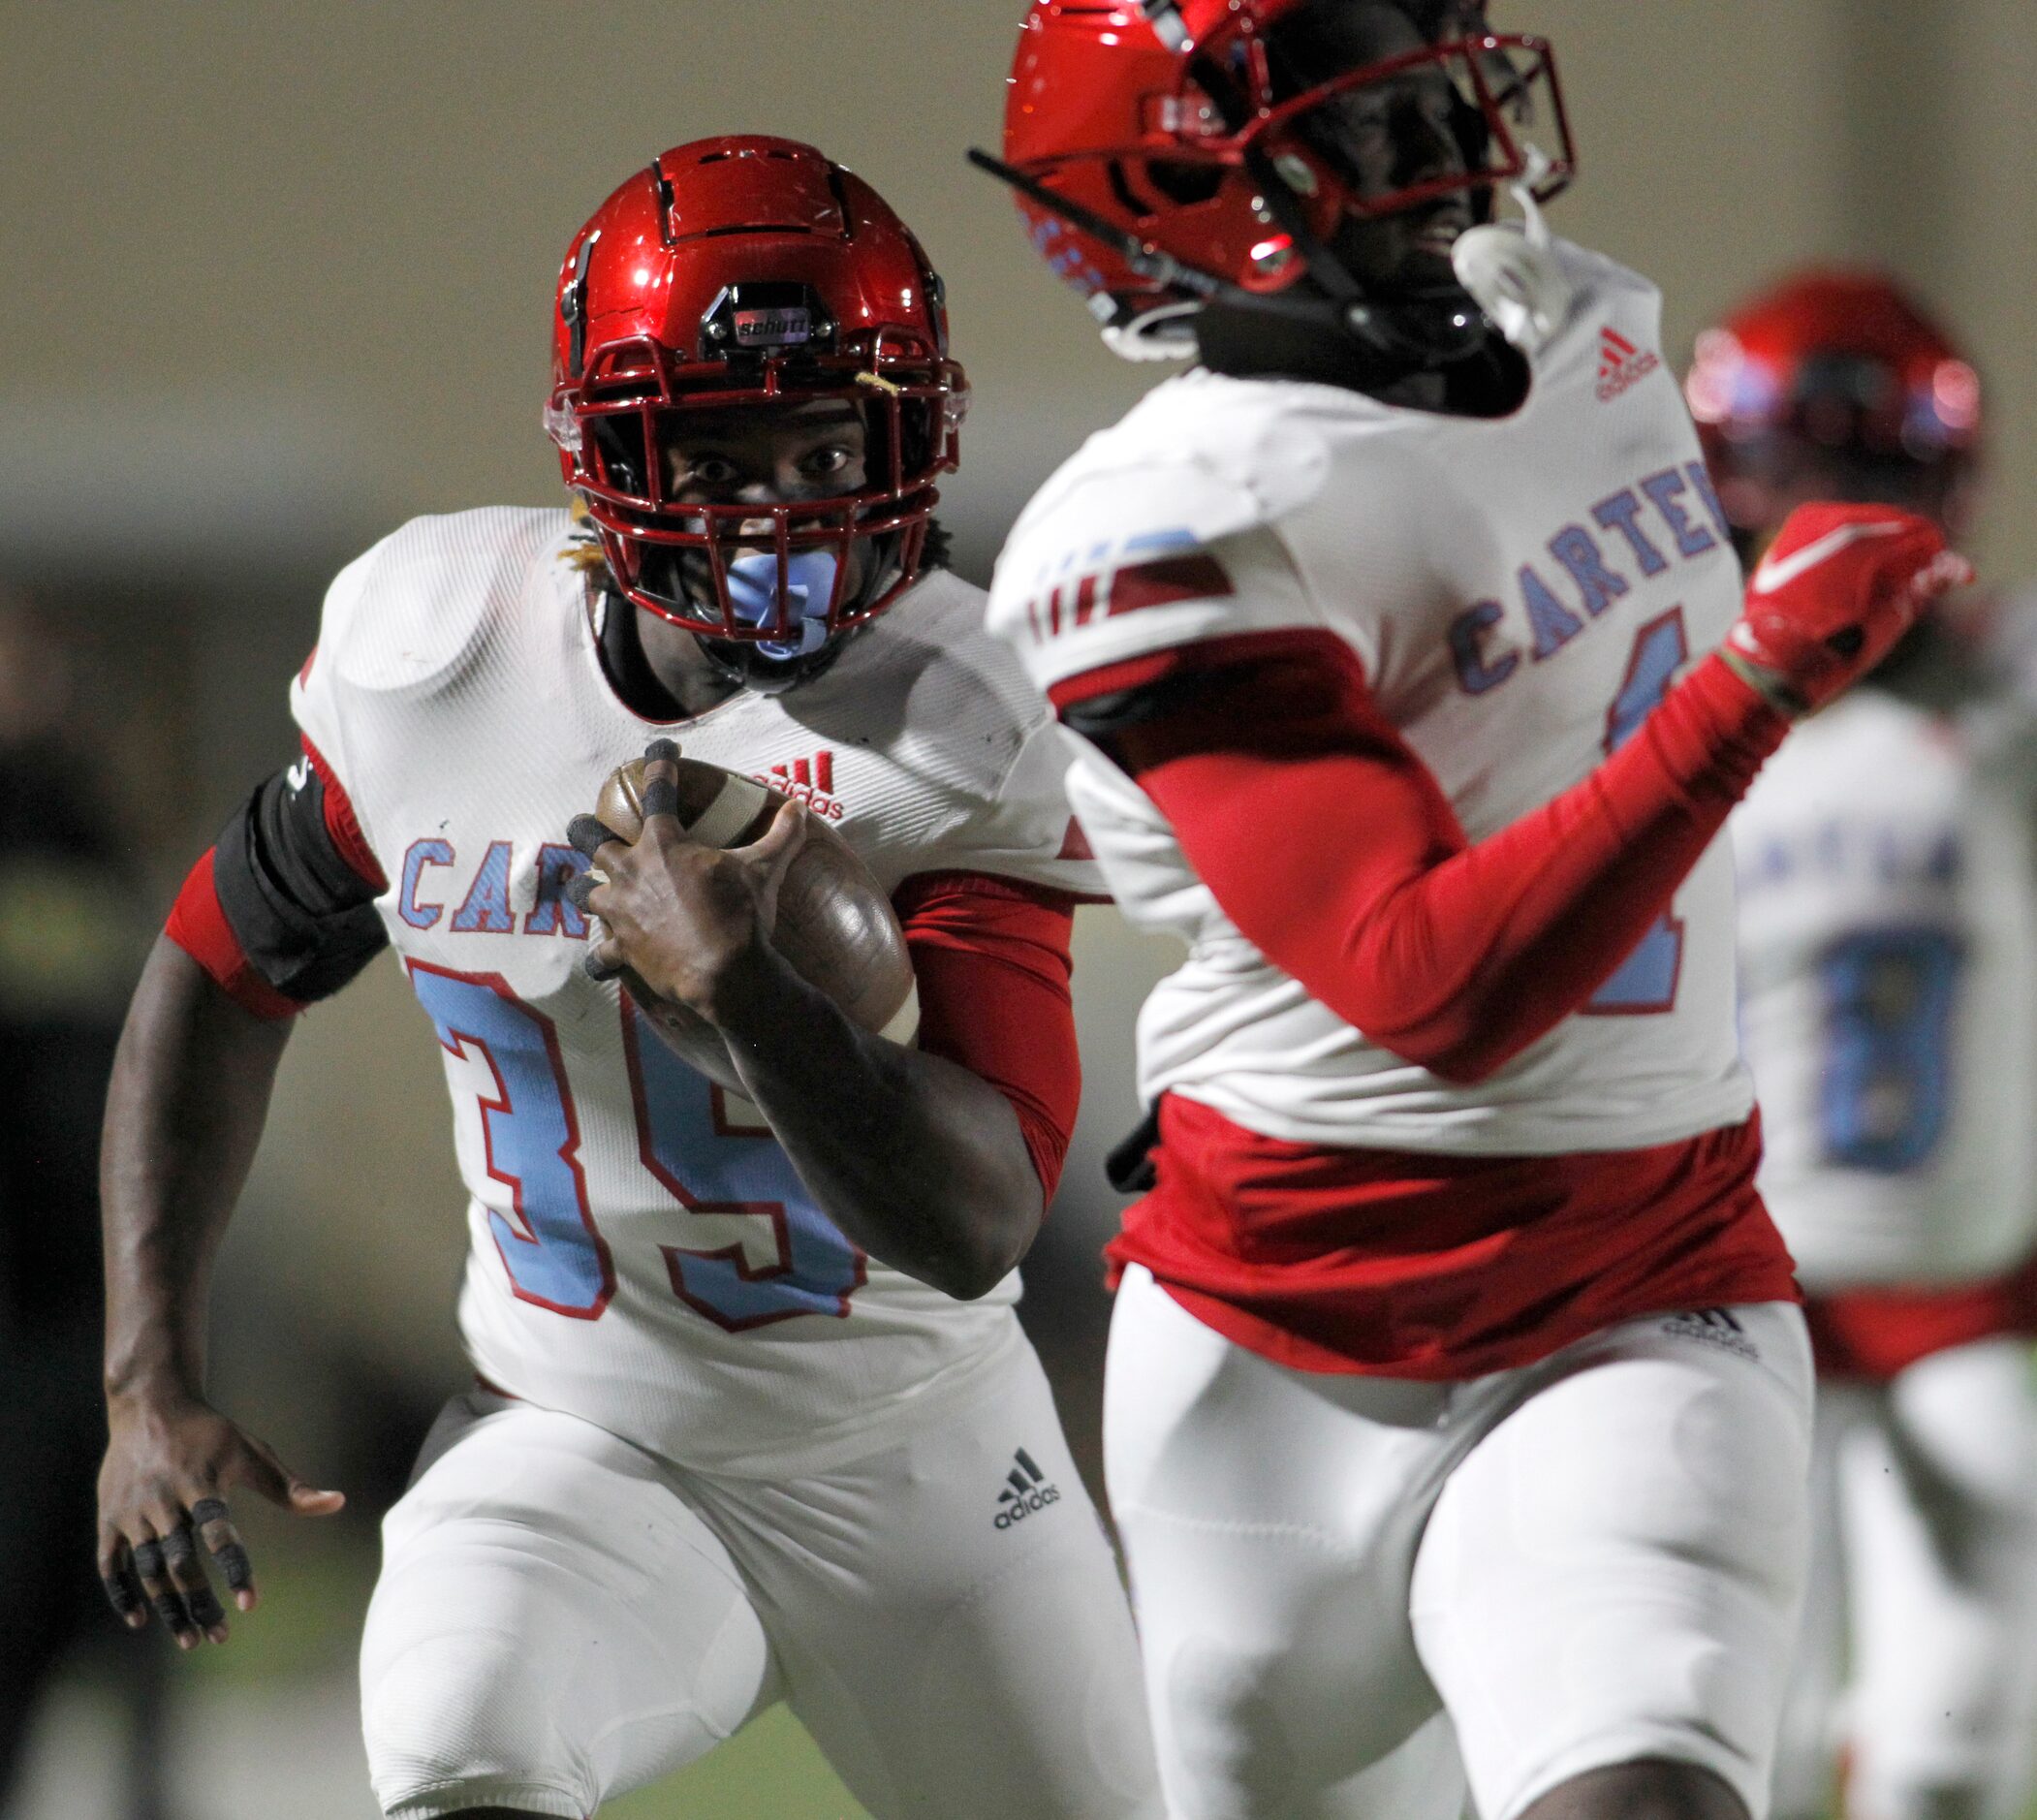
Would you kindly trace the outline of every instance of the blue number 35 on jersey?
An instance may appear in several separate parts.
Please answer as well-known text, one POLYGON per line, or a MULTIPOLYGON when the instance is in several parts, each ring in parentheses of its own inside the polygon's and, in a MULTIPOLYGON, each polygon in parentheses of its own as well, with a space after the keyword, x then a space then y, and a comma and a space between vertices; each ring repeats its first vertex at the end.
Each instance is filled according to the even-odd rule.
MULTIPOLYGON (((865 1258, 815 1206, 782 1148, 768 1135, 732 1129, 718 1114, 716 1088, 651 1035, 625 997, 622 1015, 641 1161, 684 1214, 715 1216, 738 1238, 712 1247, 660 1244, 674 1295, 698 1312, 732 1333, 803 1315, 843 1316, 866 1274, 865 1258)), ((580 1154, 581 1134, 556 1030, 549 1018, 516 997, 499 975, 458 973, 412 959, 411 981, 447 1051, 484 1066, 493 1084, 479 1096, 487 1175, 506 1191, 507 1209, 489 1200, 488 1223, 517 1296, 565 1316, 597 1320, 615 1292, 614 1261, 593 1215, 580 1154)))

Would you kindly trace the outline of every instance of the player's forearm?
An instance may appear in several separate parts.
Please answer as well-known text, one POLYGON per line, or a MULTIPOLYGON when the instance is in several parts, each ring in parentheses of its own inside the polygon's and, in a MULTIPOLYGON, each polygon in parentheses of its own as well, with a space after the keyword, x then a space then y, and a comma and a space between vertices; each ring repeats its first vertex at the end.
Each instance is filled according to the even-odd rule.
POLYGON ((716 1019, 746 1087, 821 1207, 850 1240, 886 1264, 960 1299, 987 1293, 1017 1264, 1034 1238, 1044 1211, 1043 1190, 1012 1106, 999 1091, 961 1066, 867 1033, 768 950, 736 982, 716 1019))
POLYGON ((1779 716, 1714 662, 1678 685, 1638 735, 1572 790, 1476 845, 1468 843, 1429 775, 1355 685, 1325 718, 1318 749, 1263 754, 1235 746, 1164 755, 1155 734, 1131 730, 1117 741, 1220 904, 1266 957, 1378 1045, 1453 1081, 1482 1080, 1582 1008, 1663 913, 1784 731, 1779 716), (1263 837, 1268 827, 1310 830, 1309 837, 1274 846, 1263 837))
POLYGON ((114 1059, 102 1142, 101 1178, 107 1291, 106 1387, 109 1396, 198 1395, 205 1362, 205 1303, 210 1266, 254 1156, 291 1021, 260 1019, 237 1004, 174 942, 159 939, 141 974, 114 1059))
POLYGON ((1660 919, 1781 737, 1783 722, 1741 682, 1715 667, 1703 667, 1669 695, 1639 735, 1572 790, 1449 861, 1350 930, 1349 952, 1366 978, 1401 984, 1375 1015, 1383 1043, 1458 1080, 1482 1080, 1585 1006, 1660 919), (1402 962, 1413 953, 1450 957, 1426 980, 1402 962))

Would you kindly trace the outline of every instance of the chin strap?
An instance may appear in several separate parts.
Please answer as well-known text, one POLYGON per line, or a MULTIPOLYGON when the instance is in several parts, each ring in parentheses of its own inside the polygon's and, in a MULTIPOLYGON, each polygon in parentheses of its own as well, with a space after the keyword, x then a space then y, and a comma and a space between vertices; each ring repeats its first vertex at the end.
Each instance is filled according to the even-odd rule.
POLYGON ((1081 204, 1060 196, 1030 175, 974 146, 965 154, 971 164, 994 176, 1070 225, 1112 247, 1136 274, 1158 286, 1185 291, 1195 298, 1207 299, 1236 291, 1240 298, 1251 295, 1197 268, 1188 267, 1081 204))
POLYGON ((1325 295, 1348 313, 1363 306, 1363 298, 1360 286, 1313 231, 1302 201, 1263 147, 1255 144, 1244 152, 1243 169, 1260 190, 1262 205, 1288 236, 1295 254, 1302 260, 1305 269, 1325 295))
POLYGON ((696 641, 704 657, 722 677, 759 695, 780 695, 813 680, 832 666, 843 648, 862 628, 854 626, 831 639, 814 652, 780 660, 764 656, 756 645, 743 642, 717 640, 697 633, 696 641))

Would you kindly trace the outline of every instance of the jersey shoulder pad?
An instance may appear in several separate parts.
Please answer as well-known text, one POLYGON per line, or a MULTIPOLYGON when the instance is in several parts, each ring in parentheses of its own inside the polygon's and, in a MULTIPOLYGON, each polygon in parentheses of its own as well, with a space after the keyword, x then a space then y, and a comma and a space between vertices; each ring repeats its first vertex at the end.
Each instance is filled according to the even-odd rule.
POLYGON ((1073 822, 1060 782, 1066 760, 1050 709, 1012 651, 986 631, 984 592, 946 571, 934 571, 862 642, 868 655, 840 667, 839 710, 831 703, 824 714, 853 715, 862 738, 881 749, 913 787, 893 807, 895 840, 871 861, 892 882, 927 870, 975 870, 1085 896, 1101 893, 1101 879, 1073 822))
POLYGON ((1573 322, 1583 313, 1598 326, 1616 326, 1631 339, 1639 338, 1639 345, 1660 353, 1663 294, 1652 280, 1605 255, 1572 242, 1557 238, 1552 245, 1559 264, 1573 288, 1573 322))
POLYGON ((990 629, 1018 652, 1036 687, 1052 692, 1072 678, 1215 638, 1319 623, 1286 546, 1282 526, 1319 497, 1331 470, 1330 449, 1306 411, 1277 395, 1305 389, 1247 384, 1200 376, 1207 385, 1175 382, 1165 412, 1141 412, 1078 454, 1023 515, 1000 559, 991 591, 990 629))
POLYGON ((563 512, 510 508, 488 508, 411 519, 340 572, 327 594, 318 648, 307 675, 325 671, 335 685, 375 694, 431 694, 460 670, 496 621, 515 612, 534 569, 565 533, 567 520, 563 512))
POLYGON ((1645 298, 1659 302, 1661 291, 1652 280, 1607 255, 1573 241, 1557 237, 1551 244, 1559 264, 1575 286, 1609 296, 1616 294, 1645 298))
POLYGON ((1080 567, 1097 550, 1206 545, 1255 527, 1274 525, 1314 499, 1328 481, 1332 461, 1325 442, 1298 402, 1299 388, 1238 382, 1197 373, 1163 386, 1116 425, 1090 438, 1037 493, 1013 528, 992 587, 993 627, 1005 601, 1007 581, 1033 580, 1061 566, 1080 567))
POLYGON ((971 798, 993 796, 1032 727, 1045 721, 1048 711, 1013 654, 986 632, 984 592, 945 570, 928 573, 865 637, 830 676, 836 713, 854 722, 863 741, 900 755, 911 751, 910 768, 921 777, 971 798))
POLYGON ((951 694, 978 699, 980 715, 1009 726, 1018 736, 1050 718, 1047 707, 1010 647, 992 635, 987 624, 988 597, 986 591, 947 572, 937 572, 926 587, 930 612, 918 634, 934 646, 915 667, 913 720, 953 725, 943 711, 951 694))

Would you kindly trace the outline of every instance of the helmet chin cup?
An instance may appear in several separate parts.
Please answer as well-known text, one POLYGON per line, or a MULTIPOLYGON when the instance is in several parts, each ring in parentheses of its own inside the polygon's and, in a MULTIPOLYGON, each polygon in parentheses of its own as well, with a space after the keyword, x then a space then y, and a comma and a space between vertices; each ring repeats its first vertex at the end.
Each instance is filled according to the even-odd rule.
POLYGON ((1481 352, 1498 329, 1470 295, 1453 291, 1403 300, 1363 300, 1340 305, 1343 327, 1349 334, 1379 355, 1390 366, 1408 371, 1429 371, 1452 365, 1481 352))
POLYGON ((759 645, 697 635, 698 646, 712 668, 729 680, 755 694, 774 697, 810 683, 829 671, 862 627, 855 626, 830 638, 816 649, 787 658, 770 656, 759 645))

